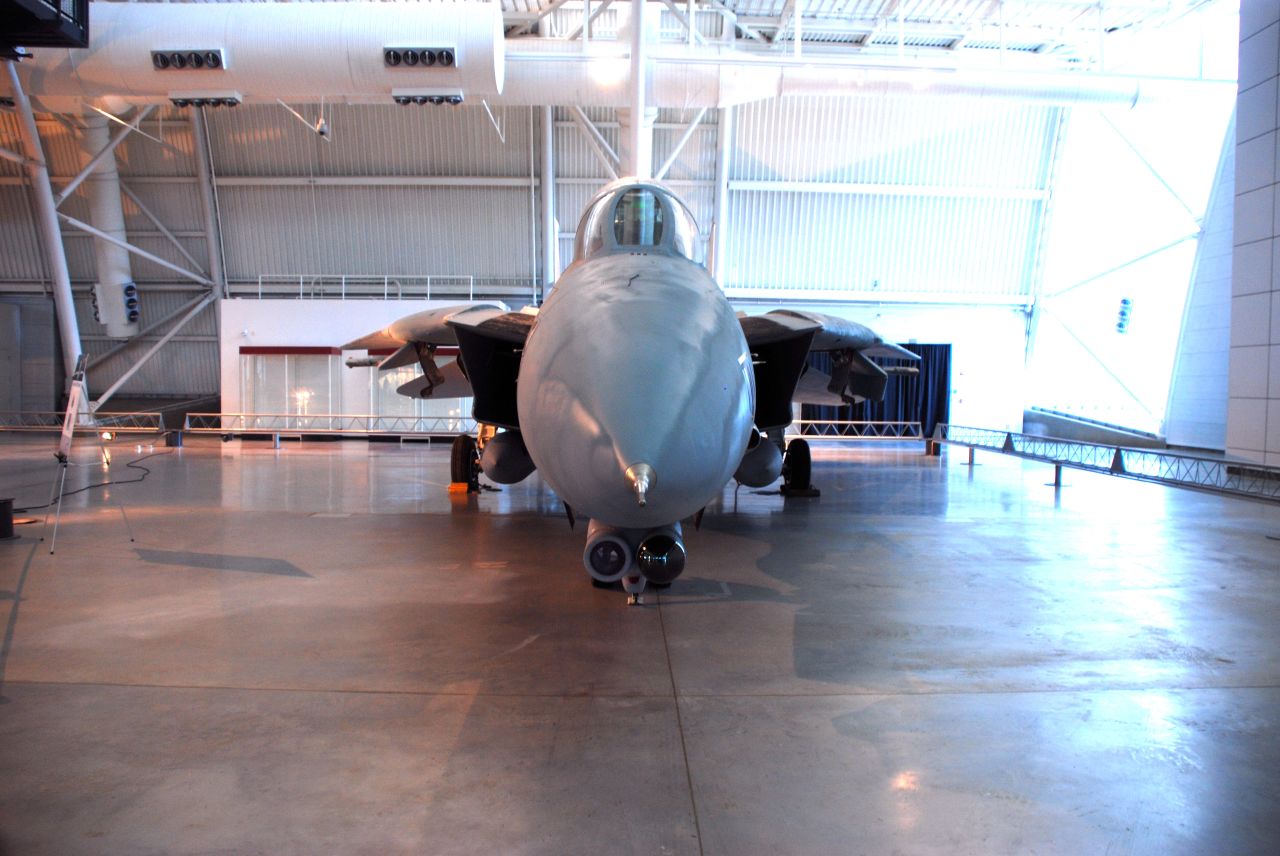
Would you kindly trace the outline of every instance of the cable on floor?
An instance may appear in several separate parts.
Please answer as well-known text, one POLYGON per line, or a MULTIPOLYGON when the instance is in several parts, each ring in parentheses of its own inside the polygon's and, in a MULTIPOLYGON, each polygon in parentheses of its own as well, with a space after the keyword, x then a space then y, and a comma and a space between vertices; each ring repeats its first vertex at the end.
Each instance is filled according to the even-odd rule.
MULTIPOLYGON (((140 465, 142 461, 159 456, 172 454, 176 450, 171 449, 167 451, 152 453, 135 459, 126 463, 125 467, 142 471, 142 476, 130 479, 114 479, 88 485, 62 493, 63 498, 93 489, 113 485, 118 485, 142 482, 151 472, 150 468, 140 465)), ((26 513, 52 506, 58 500, 22 508, 14 508, 14 513, 26 513)))

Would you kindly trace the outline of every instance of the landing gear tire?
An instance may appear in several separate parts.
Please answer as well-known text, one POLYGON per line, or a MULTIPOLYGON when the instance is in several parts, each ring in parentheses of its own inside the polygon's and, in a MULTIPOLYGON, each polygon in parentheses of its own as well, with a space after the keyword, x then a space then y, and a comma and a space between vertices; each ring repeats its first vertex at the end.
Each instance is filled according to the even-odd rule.
POLYGON ((451 482, 458 484, 466 484, 469 492, 479 492, 479 462, 476 439, 469 435, 459 435, 453 442, 451 450, 451 482))
POLYGON ((787 444, 782 470, 783 482, 782 492, 784 496, 819 496, 819 491, 812 487, 811 480, 812 465, 809 445, 806 440, 798 438, 787 444))
POLYGON ((615 590, 619 588, 619 583, 615 581, 608 582, 591 578, 591 583, 594 588, 601 589, 615 590))
POLYGON ((672 584, 671 582, 664 583, 660 583, 649 581, 648 586, 657 590, 665 590, 670 588, 672 584))

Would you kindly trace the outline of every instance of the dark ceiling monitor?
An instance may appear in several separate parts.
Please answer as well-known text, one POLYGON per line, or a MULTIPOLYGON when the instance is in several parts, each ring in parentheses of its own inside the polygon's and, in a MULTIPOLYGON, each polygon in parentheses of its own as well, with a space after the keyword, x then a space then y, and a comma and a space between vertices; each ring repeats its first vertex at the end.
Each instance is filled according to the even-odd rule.
POLYGON ((89 0, 0 0, 0 57, 21 58, 18 48, 58 47, 87 48, 89 43, 89 0))

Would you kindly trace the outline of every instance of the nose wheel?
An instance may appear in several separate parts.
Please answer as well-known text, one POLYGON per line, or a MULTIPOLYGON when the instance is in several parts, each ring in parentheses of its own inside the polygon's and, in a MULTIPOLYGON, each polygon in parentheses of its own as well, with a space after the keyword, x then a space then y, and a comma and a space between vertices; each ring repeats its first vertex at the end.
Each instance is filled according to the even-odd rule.
POLYGON ((636 575, 632 576, 627 576, 622 578, 623 589, 628 593, 627 603, 629 606, 638 605, 643 605, 643 593, 647 581, 643 576, 636 575))
POLYGON ((480 473, 478 446, 476 438, 468 434, 463 434, 454 439, 451 449, 451 482, 458 485, 465 484, 469 493, 480 493, 479 477, 480 473))

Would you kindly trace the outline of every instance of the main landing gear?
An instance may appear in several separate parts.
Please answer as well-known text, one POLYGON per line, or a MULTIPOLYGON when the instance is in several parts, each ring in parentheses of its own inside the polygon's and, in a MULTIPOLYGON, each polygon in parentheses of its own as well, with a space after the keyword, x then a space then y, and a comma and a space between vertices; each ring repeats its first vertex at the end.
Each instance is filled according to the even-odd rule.
POLYGON ((782 469, 783 485, 780 492, 783 496, 812 497, 820 496, 820 491, 812 486, 811 479, 812 466, 809 444, 802 437, 791 441, 786 448, 782 469))
POLYGON ((451 450, 451 483, 457 485, 465 484, 468 493, 480 493, 479 477, 480 473, 480 457, 476 438, 470 435, 458 435, 453 442, 451 450))

